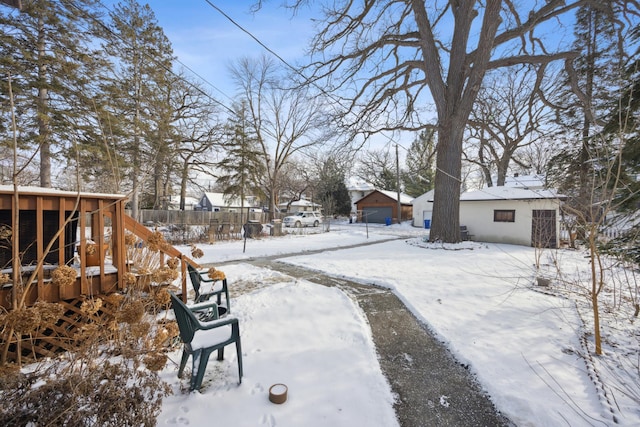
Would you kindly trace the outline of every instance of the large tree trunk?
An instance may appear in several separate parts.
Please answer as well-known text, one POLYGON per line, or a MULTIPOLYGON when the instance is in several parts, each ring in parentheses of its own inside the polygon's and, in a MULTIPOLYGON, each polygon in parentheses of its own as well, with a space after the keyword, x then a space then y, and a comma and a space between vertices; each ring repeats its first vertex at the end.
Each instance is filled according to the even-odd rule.
POLYGON ((464 124, 451 119, 441 123, 438 128, 438 136, 436 169, 434 192, 434 207, 430 235, 430 241, 440 241, 452 243, 460 241, 460 235, 459 204, 461 184, 460 178, 461 174, 462 139, 464 124))
MULTIPOLYGON (((48 93, 47 88, 41 86, 38 91, 38 100, 37 104, 38 116, 37 120, 38 124, 40 159, 40 187, 51 188, 51 155, 50 128, 47 108, 48 104, 48 93)), ((45 53, 45 38, 44 21, 41 16, 38 20, 38 51, 39 59, 38 74, 39 84, 41 85, 46 81, 47 75, 47 66, 44 61, 45 53)))

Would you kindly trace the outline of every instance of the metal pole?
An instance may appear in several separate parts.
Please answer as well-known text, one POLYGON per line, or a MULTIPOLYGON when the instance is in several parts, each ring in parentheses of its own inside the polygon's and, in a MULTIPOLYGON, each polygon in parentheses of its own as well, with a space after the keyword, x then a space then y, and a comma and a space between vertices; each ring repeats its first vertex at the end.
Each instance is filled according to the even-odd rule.
POLYGON ((400 172, 399 163, 398 144, 396 144, 396 171, 397 199, 397 224, 401 224, 401 207, 400 192, 401 194, 400 187, 400 172))

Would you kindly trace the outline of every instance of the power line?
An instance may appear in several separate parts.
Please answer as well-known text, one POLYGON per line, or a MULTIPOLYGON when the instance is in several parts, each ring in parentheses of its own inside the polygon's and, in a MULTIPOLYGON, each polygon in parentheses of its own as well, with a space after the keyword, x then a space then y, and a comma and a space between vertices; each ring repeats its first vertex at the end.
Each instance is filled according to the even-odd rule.
MULTIPOLYGON (((154 57, 143 51, 142 53, 151 61, 165 70, 178 79, 182 81, 210 100, 219 105, 233 115, 237 115, 234 110, 208 93, 203 90, 192 82, 175 73, 174 71, 158 61, 154 57)), ((195 75, 202 81, 223 95, 230 100, 234 100, 230 96, 203 77, 176 57, 173 57, 172 62, 178 63, 195 75)), ((127 42, 117 33, 110 28, 111 27, 91 13, 87 13, 90 19, 97 23, 102 28, 114 37, 126 44, 127 42)), ((97 3, 108 12, 112 14, 116 12, 100 1, 97 3)), ((73 5, 77 9, 79 10, 77 6, 73 5)))

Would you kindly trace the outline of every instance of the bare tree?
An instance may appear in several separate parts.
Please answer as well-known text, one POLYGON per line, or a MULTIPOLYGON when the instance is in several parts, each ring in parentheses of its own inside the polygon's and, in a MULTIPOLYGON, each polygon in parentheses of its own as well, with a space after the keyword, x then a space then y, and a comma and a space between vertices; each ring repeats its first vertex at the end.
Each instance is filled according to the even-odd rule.
MULTIPOLYGON (((417 0, 397 0, 384 2, 367 2, 337 1, 324 6, 324 25, 313 40, 312 51, 317 57, 311 66, 314 82, 325 81, 327 87, 343 94, 347 112, 343 117, 365 134, 385 130, 419 130, 427 127, 429 112, 425 107, 432 102, 436 107, 438 137, 434 203, 431 238, 451 242, 459 242, 459 203, 463 133, 486 72, 493 69, 521 64, 536 64, 541 77, 547 65, 554 61, 570 59, 575 53, 545 45, 546 39, 535 32, 543 24, 547 31, 558 32, 561 19, 589 0, 530 2, 517 2, 510 0, 488 0, 484 2, 467 0, 425 2, 417 0)), ((307 0, 291 0, 291 7, 301 7, 307 0)))
POLYGON ((395 165, 395 160, 390 151, 385 149, 366 151, 360 156, 359 163, 356 169, 357 176, 367 182, 371 183, 374 187, 382 190, 395 191, 398 187, 395 165))
POLYGON ((313 193, 314 187, 318 179, 313 172, 311 166, 302 160, 295 158, 285 164, 281 171, 278 188, 280 196, 287 200, 287 212, 292 202, 300 200, 304 197, 307 198, 313 198, 313 193))
POLYGON ((223 127, 218 123, 217 110, 214 105, 215 100, 196 83, 188 80, 181 75, 183 84, 178 85, 177 91, 179 95, 173 112, 172 123, 179 140, 177 144, 175 160, 176 164, 174 172, 178 175, 180 191, 180 210, 184 210, 188 187, 190 183, 195 183, 197 175, 208 174, 214 163, 212 158, 214 149, 219 143, 223 127))
POLYGON ((323 111, 321 97, 312 95, 307 87, 286 88, 274 62, 263 56, 260 60, 240 59, 230 70, 241 95, 244 99, 257 137, 260 152, 266 167, 264 184, 269 200, 269 210, 272 215, 277 204, 278 192, 282 170, 294 155, 312 148, 324 140, 321 130, 326 115, 323 111))
POLYGON ((535 145, 550 127, 544 125, 551 119, 552 110, 539 100, 533 90, 535 76, 529 67, 516 69, 503 69, 487 77, 485 84, 479 93, 469 120, 470 148, 465 150, 465 158, 481 168, 487 186, 503 186, 511 164, 514 163, 524 169, 528 169, 532 166, 521 162, 515 152, 529 146, 535 145), (470 150, 474 150, 478 155, 472 156, 470 150), (493 180, 494 173, 497 179, 494 184, 493 180))

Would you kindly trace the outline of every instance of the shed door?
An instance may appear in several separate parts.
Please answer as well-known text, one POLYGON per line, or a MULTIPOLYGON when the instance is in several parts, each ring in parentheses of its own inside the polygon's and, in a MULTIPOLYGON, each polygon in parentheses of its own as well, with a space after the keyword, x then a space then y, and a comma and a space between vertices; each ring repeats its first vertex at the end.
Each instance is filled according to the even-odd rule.
POLYGON ((542 248, 557 248, 556 223, 556 210, 532 210, 532 231, 531 235, 533 247, 542 248))
POLYGON ((365 207, 362 212, 363 218, 363 222, 374 223, 385 223, 385 218, 392 218, 392 207, 384 207, 365 207))

